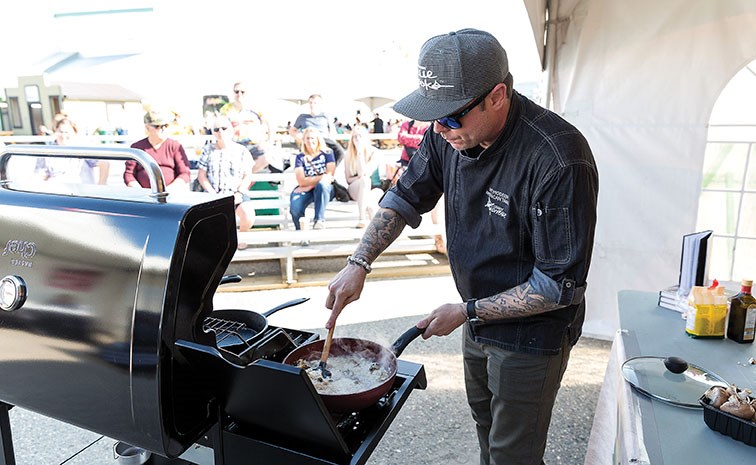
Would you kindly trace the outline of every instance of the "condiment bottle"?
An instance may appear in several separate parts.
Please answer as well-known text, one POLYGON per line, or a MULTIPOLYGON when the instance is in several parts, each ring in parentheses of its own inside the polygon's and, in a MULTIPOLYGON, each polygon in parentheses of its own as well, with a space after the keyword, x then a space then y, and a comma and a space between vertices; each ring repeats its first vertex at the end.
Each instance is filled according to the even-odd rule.
POLYGON ((719 286, 715 279, 713 286, 708 288, 700 286, 694 286, 691 291, 688 301, 688 312, 686 318, 686 325, 685 330, 688 335, 695 338, 715 338, 720 339, 724 338, 725 332, 725 326, 727 315, 727 302, 724 293, 724 286, 719 286))
POLYGON ((739 343, 754 343, 756 324, 756 298, 751 294, 752 286, 752 280, 741 280, 741 292, 731 298, 729 302, 729 320, 727 332, 727 337, 739 343))

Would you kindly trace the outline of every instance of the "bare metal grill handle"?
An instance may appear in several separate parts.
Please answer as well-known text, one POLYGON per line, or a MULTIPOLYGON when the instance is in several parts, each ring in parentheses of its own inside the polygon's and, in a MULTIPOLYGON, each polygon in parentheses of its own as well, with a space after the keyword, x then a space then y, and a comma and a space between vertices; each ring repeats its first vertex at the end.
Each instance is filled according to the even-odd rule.
POLYGON ((19 145, 6 146, 0 149, 0 185, 7 183, 7 168, 9 160, 12 156, 56 157, 90 159, 127 160, 135 160, 146 170, 151 186, 151 196, 162 200, 170 194, 165 189, 165 180, 159 166, 155 160, 142 150, 130 148, 100 147, 88 147, 42 145, 19 145))

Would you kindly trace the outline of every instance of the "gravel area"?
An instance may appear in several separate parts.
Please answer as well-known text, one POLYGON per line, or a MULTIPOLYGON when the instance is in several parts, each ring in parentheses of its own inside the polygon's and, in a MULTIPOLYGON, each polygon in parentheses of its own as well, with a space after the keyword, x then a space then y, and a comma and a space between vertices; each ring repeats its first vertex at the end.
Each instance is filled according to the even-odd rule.
MULTIPOLYGON (((428 389, 413 393, 368 462, 369 465, 429 464, 478 465, 478 446, 473 423, 465 397, 462 372, 461 341, 462 333, 459 329, 447 337, 414 341, 402 355, 402 359, 424 364, 428 381, 428 389)), ((547 464, 579 465, 584 462, 596 402, 611 348, 611 342, 586 338, 582 338, 574 349, 559 392, 551 425, 545 458, 547 464)), ((417 317, 407 317, 342 327, 342 331, 354 337, 371 339, 379 335, 399 335, 417 321, 417 317)))

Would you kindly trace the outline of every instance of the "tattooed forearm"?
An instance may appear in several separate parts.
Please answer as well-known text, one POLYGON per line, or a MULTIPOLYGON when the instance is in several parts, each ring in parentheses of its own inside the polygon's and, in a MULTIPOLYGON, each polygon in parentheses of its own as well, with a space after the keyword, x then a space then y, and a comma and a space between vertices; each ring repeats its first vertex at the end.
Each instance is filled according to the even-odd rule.
POLYGON ((361 241, 353 255, 364 259, 371 263, 400 235, 406 224, 403 218, 393 210, 381 208, 366 229, 361 241))
POLYGON ((478 300, 476 306, 477 310, 476 312, 479 317, 484 320, 492 320, 518 318, 547 312, 562 307, 556 303, 549 301, 543 296, 534 292, 533 288, 527 282, 521 285, 496 295, 483 299, 478 300))

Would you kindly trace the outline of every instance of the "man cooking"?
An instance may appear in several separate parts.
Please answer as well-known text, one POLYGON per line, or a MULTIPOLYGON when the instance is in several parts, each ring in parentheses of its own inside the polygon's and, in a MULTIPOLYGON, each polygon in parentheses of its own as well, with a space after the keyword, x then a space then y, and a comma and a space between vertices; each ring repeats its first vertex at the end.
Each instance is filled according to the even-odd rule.
POLYGON ((331 328, 346 305, 359 298, 372 263, 398 237, 406 225, 417 228, 422 217, 444 194, 448 257, 461 301, 441 305, 416 324, 425 330, 423 337, 445 336, 464 324, 464 368, 467 397, 477 429, 481 465, 542 464, 547 434, 556 395, 573 346, 579 338, 585 313, 584 295, 593 244, 599 178, 591 150, 582 134, 566 121, 514 91, 505 50, 489 32, 467 29, 430 38, 422 47, 418 62, 419 88, 395 104, 394 109, 412 119, 433 123, 397 185, 387 192, 355 252, 330 284, 326 306, 333 311, 325 327, 331 328))

